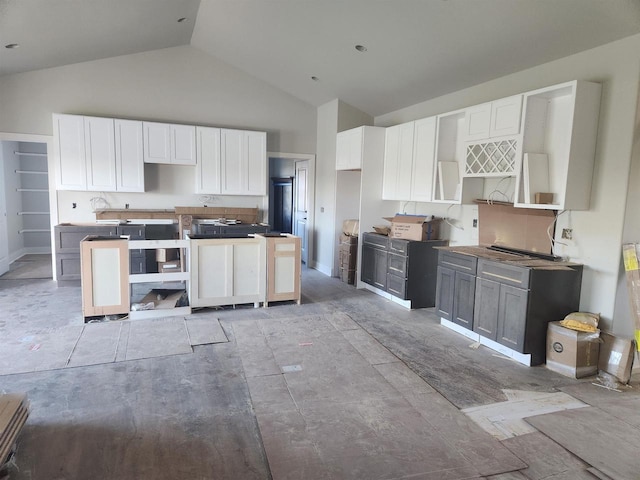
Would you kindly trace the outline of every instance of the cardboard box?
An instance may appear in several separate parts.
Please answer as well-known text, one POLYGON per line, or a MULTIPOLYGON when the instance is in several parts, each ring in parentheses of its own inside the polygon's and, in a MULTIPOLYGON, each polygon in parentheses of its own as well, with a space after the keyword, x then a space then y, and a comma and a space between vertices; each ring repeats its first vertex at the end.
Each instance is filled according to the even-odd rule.
POLYGON ((169 262, 179 258, 179 249, 175 248, 156 248, 156 262, 169 262))
POLYGON ((634 357, 634 340, 615 336, 602 331, 600 337, 602 341, 600 348, 598 364, 598 369, 612 375, 622 382, 627 384, 630 380, 634 357))
POLYGON ((405 215, 397 214, 395 217, 388 219, 391 223, 391 227, 389 235, 390 238, 396 238, 421 241, 432 240, 438 239, 439 235, 439 223, 440 219, 435 219, 434 217, 422 215, 405 215))
POLYGON ((350 245, 356 245, 357 247, 358 241, 358 236, 353 236, 342 233, 340 237, 340 244, 343 245, 343 244, 350 245))
POLYGON ((534 196, 535 203, 538 204, 552 204, 553 202, 553 198, 554 194, 553 193, 541 192, 536 192, 534 196))
POLYGON ((593 333, 580 332, 563 327, 556 321, 548 324, 547 336, 546 365, 549 369, 569 377, 580 378, 596 374, 598 370, 599 344, 599 332, 593 333))
POLYGON ((359 219, 349 219, 343 221, 342 228, 342 233, 348 236, 358 237, 359 232, 359 219))
POLYGON ((165 262, 157 262, 158 268, 158 273, 168 273, 181 272, 181 264, 179 259, 165 262))
POLYGON ((357 261, 357 248, 343 250, 342 247, 339 253, 339 265, 341 269, 343 268, 351 270, 355 270, 357 261))
POLYGON ((342 268, 340 270, 340 277, 341 281, 346 283, 352 286, 355 282, 355 270, 352 269, 342 268))

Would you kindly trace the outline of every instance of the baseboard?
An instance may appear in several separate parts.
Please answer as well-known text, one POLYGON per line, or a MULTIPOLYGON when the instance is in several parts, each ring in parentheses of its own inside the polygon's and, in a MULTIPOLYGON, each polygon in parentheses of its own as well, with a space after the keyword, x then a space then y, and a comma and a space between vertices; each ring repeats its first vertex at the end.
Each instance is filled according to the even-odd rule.
POLYGON ((51 247, 46 246, 44 247, 26 247, 24 248, 25 252, 25 254, 49 254, 53 253, 51 247))
POLYGON ((327 276, 331 277, 332 275, 332 270, 331 268, 316 262, 312 268, 313 268, 326 275, 327 276))

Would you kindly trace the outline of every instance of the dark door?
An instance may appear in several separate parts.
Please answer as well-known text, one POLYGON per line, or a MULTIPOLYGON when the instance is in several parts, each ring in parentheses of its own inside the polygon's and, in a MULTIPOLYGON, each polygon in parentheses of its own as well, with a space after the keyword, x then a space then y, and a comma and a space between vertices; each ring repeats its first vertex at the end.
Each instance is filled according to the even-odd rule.
POLYGON ((273 197, 274 221, 273 230, 282 233, 292 233, 293 205, 293 179, 289 177, 285 178, 272 178, 273 192, 273 197))

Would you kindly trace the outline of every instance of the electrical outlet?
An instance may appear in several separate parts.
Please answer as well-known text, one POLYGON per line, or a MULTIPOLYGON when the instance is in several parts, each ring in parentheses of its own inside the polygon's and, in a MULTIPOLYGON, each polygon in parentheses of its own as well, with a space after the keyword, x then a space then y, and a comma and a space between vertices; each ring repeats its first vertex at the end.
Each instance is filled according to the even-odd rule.
POLYGON ((76 202, 72 202, 72 208, 75 209, 77 208, 77 204, 76 202))
POLYGON ((478 219, 476 219, 474 218, 472 222, 472 227, 477 228, 478 226, 478 219))
POLYGON ((564 228, 563 230, 562 228, 562 236, 561 234, 562 239, 572 240, 572 229, 568 228, 564 228))

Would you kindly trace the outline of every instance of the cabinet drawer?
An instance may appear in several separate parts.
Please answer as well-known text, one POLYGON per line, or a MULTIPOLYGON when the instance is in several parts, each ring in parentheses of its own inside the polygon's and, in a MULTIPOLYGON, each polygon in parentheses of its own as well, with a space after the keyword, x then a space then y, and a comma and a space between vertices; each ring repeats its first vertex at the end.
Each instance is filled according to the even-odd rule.
POLYGON ((387 269, 388 267, 388 273, 402 277, 403 279, 407 277, 407 257, 402 255, 398 255, 393 253, 389 253, 387 259, 388 257, 387 269))
POLYGON ((112 236, 117 236, 117 226, 57 226, 54 227, 55 237, 55 249, 56 253, 75 253, 79 254, 80 250, 80 241, 85 237, 89 235, 112 236))
POLYGON ((389 252, 403 255, 407 255, 409 245, 410 241, 402 239, 389 239, 389 252))
POLYGON ((484 278, 508 285, 523 289, 528 289, 529 283, 530 269, 513 265, 482 259, 478 261, 478 276, 484 278))
POLYGON ((387 292, 395 296, 406 300, 407 282, 406 278, 396 276, 396 275, 389 273, 387 275, 387 292))
POLYGON ((376 248, 388 249, 389 243, 389 239, 387 236, 374 233, 364 233, 363 239, 363 243, 376 248))
POLYGON ((475 275, 479 258, 473 256, 455 253, 441 250, 439 253, 439 265, 473 275, 475 275))

